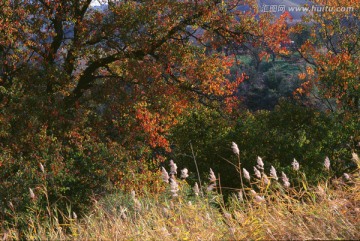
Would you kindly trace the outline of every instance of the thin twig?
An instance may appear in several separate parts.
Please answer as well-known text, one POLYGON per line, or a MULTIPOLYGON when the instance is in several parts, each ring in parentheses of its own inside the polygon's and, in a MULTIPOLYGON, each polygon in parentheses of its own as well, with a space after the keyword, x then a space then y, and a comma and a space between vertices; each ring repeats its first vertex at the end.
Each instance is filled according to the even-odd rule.
POLYGON ((233 166, 237 171, 241 171, 239 170, 238 170, 238 166, 237 166, 233 163, 225 158, 220 156, 220 158, 221 158, 233 166))
POLYGON ((195 155, 193 149, 192 143, 190 141, 191 152, 192 150, 192 155, 195 165, 198 177, 199 185, 201 191, 200 192, 202 196, 202 191, 201 180, 198 167, 195 155))
POLYGON ((242 190, 243 193, 247 201, 248 201, 247 196, 245 192, 245 189, 243 183, 242 173, 241 168, 240 155, 237 155, 238 159, 238 166, 240 177, 241 184, 242 190))

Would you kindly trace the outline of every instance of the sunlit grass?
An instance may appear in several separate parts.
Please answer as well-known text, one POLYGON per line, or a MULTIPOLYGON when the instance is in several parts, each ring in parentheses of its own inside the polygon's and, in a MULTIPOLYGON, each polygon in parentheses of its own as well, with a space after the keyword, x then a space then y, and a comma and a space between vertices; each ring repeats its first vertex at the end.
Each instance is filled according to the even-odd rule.
MULTIPOLYGON (((186 179, 177 178, 177 170, 172 163, 169 177, 159 172, 159 179, 164 181, 165 191, 160 193, 145 193, 139 196, 136 192, 128 193, 117 193, 109 195, 100 200, 95 201, 92 211, 79 218, 70 209, 63 213, 56 209, 48 210, 39 210, 34 207, 29 207, 29 212, 27 216, 16 217, 16 213, 11 214, 28 225, 25 230, 19 231, 17 225, 3 224, 1 235, 4 240, 15 240, 19 239, 34 240, 181 240, 227 240, 260 239, 264 240, 293 239, 298 240, 311 239, 332 240, 336 239, 353 240, 360 239, 360 228, 359 223, 360 211, 359 168, 348 175, 349 179, 343 177, 324 180, 316 186, 309 186, 304 178, 298 186, 285 187, 281 179, 275 181, 274 174, 266 176, 263 170, 260 179, 252 175, 250 181, 244 180, 244 194, 240 195, 241 186, 226 203, 221 194, 218 179, 211 173, 208 182, 203 184, 204 190, 195 189, 187 183, 186 179), (205 185, 217 185, 210 191, 205 185), (175 193, 173 185, 176 181, 177 189, 175 193)), ((353 159, 359 165, 358 157, 353 154, 353 159)), ((299 169, 298 177, 303 175, 299 169)))

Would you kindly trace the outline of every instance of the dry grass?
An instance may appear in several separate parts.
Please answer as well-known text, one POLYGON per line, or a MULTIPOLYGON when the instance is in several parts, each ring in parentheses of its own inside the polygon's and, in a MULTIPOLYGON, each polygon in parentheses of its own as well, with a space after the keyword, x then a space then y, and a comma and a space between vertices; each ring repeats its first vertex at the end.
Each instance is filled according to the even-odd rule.
POLYGON ((168 186, 166 193, 139 196, 132 194, 114 194, 106 197, 102 200, 94 203, 93 211, 84 217, 78 220, 70 210, 68 214, 52 212, 51 216, 40 221, 40 213, 35 212, 27 217, 28 228, 25 233, 19 234, 15 227, 4 226, 1 235, 6 240, 14 240, 22 238, 28 240, 145 240, 233 240, 254 239, 276 240, 280 239, 295 240, 314 239, 329 240, 342 239, 360 240, 359 218, 360 214, 360 182, 359 169, 350 175, 352 180, 341 178, 331 181, 327 180, 315 187, 309 187, 305 181, 298 187, 284 188, 280 181, 269 178, 271 183, 265 184, 263 180, 253 178, 251 186, 257 192, 251 191, 249 184, 245 189, 246 195, 245 202, 234 195, 225 206, 221 196, 217 191, 205 192, 198 196, 194 194, 193 188, 188 185, 186 181, 176 180, 178 187, 175 197, 170 184, 163 182, 168 186), (65 221, 61 223, 57 219, 60 215, 65 221))

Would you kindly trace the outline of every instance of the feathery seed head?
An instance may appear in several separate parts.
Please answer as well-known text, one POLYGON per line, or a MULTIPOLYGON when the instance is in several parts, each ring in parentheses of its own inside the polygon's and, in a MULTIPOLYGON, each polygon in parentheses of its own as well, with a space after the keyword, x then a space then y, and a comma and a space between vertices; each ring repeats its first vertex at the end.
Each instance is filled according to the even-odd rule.
POLYGON ((177 166, 172 159, 171 161, 170 159, 170 165, 169 163, 170 169, 170 175, 176 175, 177 173, 177 166))
POLYGON ((243 199, 243 192, 241 191, 239 191, 237 196, 239 201, 241 201, 242 203, 243 199))
POLYGON ((196 196, 198 196, 200 192, 199 187, 196 181, 195 184, 193 188, 193 190, 196 196))
POLYGON ((276 170, 272 165, 270 171, 270 176, 272 177, 276 180, 278 180, 278 178, 276 170))
POLYGON ((169 213, 169 209, 165 207, 164 206, 162 210, 164 215, 164 216, 169 217, 170 216, 169 213))
POLYGON ((216 182, 216 177, 212 169, 210 167, 210 173, 209 178, 210 182, 216 182))
POLYGON ((350 180, 350 175, 346 173, 344 173, 343 176, 345 180, 350 180))
POLYGON ((284 186, 287 188, 290 187, 290 183, 288 178, 284 172, 282 172, 282 181, 284 182, 284 186))
POLYGON ((45 171, 44 167, 42 163, 39 163, 39 166, 42 173, 45 173, 45 171))
POLYGON ((10 200, 9 203, 9 207, 13 210, 14 210, 14 206, 12 202, 10 200))
POLYGON ((133 200, 136 199, 136 194, 134 190, 132 190, 131 193, 131 197, 133 200))
POLYGON ((282 178, 283 182, 289 182, 289 180, 285 173, 283 171, 282 174, 282 178))
POLYGON ((255 201, 259 203, 260 203, 266 200, 265 199, 265 198, 258 195, 255 196, 255 201))
POLYGON ((235 142, 232 142, 232 143, 231 147, 235 155, 236 154, 238 157, 240 154, 240 152, 238 146, 235 142))
POLYGON ((330 169, 330 159, 327 157, 326 156, 324 163, 324 165, 325 169, 329 171, 330 169))
POLYGON ((249 182, 250 180, 250 175, 248 171, 244 168, 243 169, 244 178, 248 180, 249 182))
POLYGON ((292 163, 292 166, 293 170, 298 171, 299 169, 299 164, 295 158, 294 159, 292 163))
MULTIPOLYGON (((357 160, 359 160, 359 156, 355 153, 353 151, 352 155, 352 159, 357 160)), ((359 145, 360 147, 360 143, 359 141, 359 145)))
POLYGON ((207 191, 209 192, 213 191, 216 187, 216 185, 217 184, 213 183, 211 184, 207 187, 207 191))
POLYGON ((181 170, 181 177, 182 179, 186 179, 189 175, 188 174, 188 170, 189 169, 185 168, 181 170))
POLYGON ((259 170, 254 166, 254 168, 255 176, 260 179, 261 178, 261 174, 259 170))
POLYGON ((141 209, 141 204, 139 200, 135 198, 133 201, 134 201, 134 207, 136 211, 140 211, 141 209))
POLYGON ((169 183, 169 178, 170 178, 168 173, 164 167, 162 167, 161 170, 162 174, 162 178, 164 182, 169 183))
POLYGON ((173 197, 174 197, 178 196, 177 192, 179 191, 178 185, 175 179, 170 179, 170 192, 171 192, 173 197))
POLYGON ((271 182, 270 181, 265 173, 264 175, 263 173, 263 180, 266 186, 267 185, 271 182))
POLYGON ((29 191, 30 197, 31 199, 35 199, 35 195, 32 189, 30 188, 29 187, 29 191))
MULTIPOLYGON (((352 159, 358 166, 359 168, 360 166, 360 159, 358 155, 359 154, 353 153, 352 154, 352 159)), ((359 145, 360 147, 360 143, 359 141, 359 145)))
POLYGON ((261 169, 259 170, 264 170, 264 164, 261 157, 259 155, 257 158, 257 168, 261 169))

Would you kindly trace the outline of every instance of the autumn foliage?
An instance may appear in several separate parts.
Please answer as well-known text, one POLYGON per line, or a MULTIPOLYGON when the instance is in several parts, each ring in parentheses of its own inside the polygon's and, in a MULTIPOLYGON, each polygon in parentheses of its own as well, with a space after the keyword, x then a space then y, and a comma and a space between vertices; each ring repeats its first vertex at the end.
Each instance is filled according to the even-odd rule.
MULTIPOLYGON (((10 199, 19 210, 30 200, 25 194, 30 186, 37 193, 44 181, 49 188, 49 200, 64 208, 69 201, 77 208, 83 208, 91 200, 87 197, 108 192, 110 186, 128 190, 131 186, 140 190, 152 179, 149 170, 157 167, 171 149, 169 132, 190 110, 206 106, 220 110, 226 115, 237 112, 239 103, 236 94, 238 86, 246 78, 243 72, 230 73, 235 61, 236 49, 245 44, 251 44, 255 48, 262 48, 261 57, 266 51, 277 52, 284 51, 279 42, 288 41, 287 35, 286 16, 277 20, 268 16, 260 17, 254 2, 208 0, 204 1, 109 1, 107 8, 100 10, 91 6, 91 0, 35 0, 5 0, 0 3, 0 130, 1 202, 5 206, 10 199), (46 173, 41 175, 40 164, 45 167, 46 173), (142 179, 134 179, 137 174, 142 174, 142 179), (224 46, 229 46, 227 51, 220 50, 224 46), (246 5, 247 11, 240 10, 246 5)), ((154 182, 153 191, 158 190, 154 182)), ((39 199, 39 205, 46 201, 39 199)))
POLYGON ((305 81, 302 88, 298 90, 301 92, 310 92, 314 86, 318 88, 322 97, 326 99, 335 99, 338 108, 347 111, 358 112, 360 105, 359 101, 360 85, 359 77, 360 75, 359 49, 359 1, 313 1, 318 5, 324 5, 334 9, 339 9, 342 11, 327 11, 315 12, 306 18, 311 26, 311 38, 302 45, 299 51, 309 65, 301 76, 305 81))
MULTIPOLYGON (((158 193, 165 190, 156 173, 160 165, 171 156, 176 156, 185 144, 193 143, 198 145, 200 155, 211 161, 207 155, 225 138, 233 138, 239 129, 244 133, 239 141, 246 148, 258 148, 259 137, 267 143, 285 143, 298 137, 306 144, 323 136, 337 136, 337 140, 326 140, 324 146, 308 151, 311 161, 327 150, 338 147, 338 141, 348 139, 348 134, 357 128, 355 112, 359 110, 359 13, 357 7, 352 13, 316 13, 307 16, 309 23, 294 26, 290 12, 286 12, 279 17, 259 12, 258 1, 218 0, 184 1, 164 0, 124 1, 110 0, 101 8, 93 6, 92 0, 2 0, 0 4, 0 204, 0 221, 17 222, 8 209, 26 214, 29 208, 65 210, 70 204, 75 211, 86 211, 94 201, 112 192, 134 190, 138 193, 158 193), (248 75, 241 60, 250 55, 255 71, 300 56, 295 65, 302 65, 302 85, 298 92, 308 94, 315 90, 322 98, 337 99, 339 109, 349 110, 351 122, 346 132, 322 128, 328 117, 311 110, 304 110, 306 117, 293 118, 287 134, 277 125, 270 130, 274 123, 285 123, 301 109, 289 104, 272 115, 247 113, 238 90, 245 81, 249 84, 257 77, 260 83, 265 83, 265 72, 248 75), (311 36, 294 50, 289 47, 293 42, 291 36, 307 28, 311 29, 311 36), (316 134, 307 137, 304 128, 316 134), (254 121, 258 117, 265 121, 254 121), (274 141, 278 136, 281 142, 274 141), (30 188, 33 195, 28 195, 30 188)), ((326 1, 326 5, 357 6, 359 1, 326 1)), ((276 151, 287 152, 285 147, 274 150, 277 163, 283 161, 276 151)), ((351 149, 360 136, 355 133, 351 149)), ((28 224, 19 222, 19 231, 28 224)), ((245 151, 244 158, 256 154, 245 151)), ((313 1, 320 5, 325 1, 313 1)), ((279 81, 276 77, 267 80, 279 81)), ((273 146, 267 150, 272 154, 273 146)), ((193 150, 190 157, 195 158, 193 150)))

